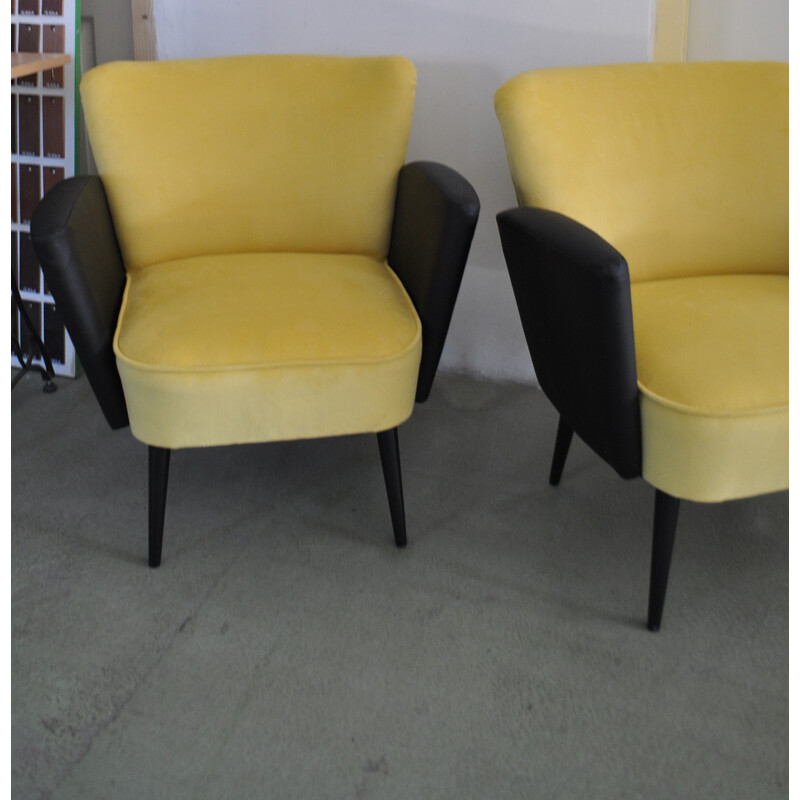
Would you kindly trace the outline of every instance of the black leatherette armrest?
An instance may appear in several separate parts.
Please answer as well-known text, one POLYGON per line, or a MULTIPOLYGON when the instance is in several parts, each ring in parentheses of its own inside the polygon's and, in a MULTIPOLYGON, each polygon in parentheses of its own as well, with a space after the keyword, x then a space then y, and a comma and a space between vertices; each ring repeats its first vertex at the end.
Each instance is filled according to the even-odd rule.
POLYGON ((600 236, 574 220, 552 211, 527 207, 501 212, 497 218, 504 252, 525 335, 540 386, 571 428, 624 478, 641 475, 641 432, 629 274, 626 259, 600 236))
POLYGON ((442 352, 478 218, 480 205, 477 195, 469 182, 453 169, 434 162, 413 162, 402 167, 399 178, 388 263, 399 277, 415 306, 422 324, 422 354, 416 396, 418 403, 426 400, 430 392, 442 352))
POLYGON ((128 425, 127 409, 113 351, 113 341, 126 277, 102 182, 96 176, 78 176, 61 182, 48 192, 36 208, 31 221, 31 239, 50 292, 63 319, 89 381, 110 426, 115 429, 128 425))

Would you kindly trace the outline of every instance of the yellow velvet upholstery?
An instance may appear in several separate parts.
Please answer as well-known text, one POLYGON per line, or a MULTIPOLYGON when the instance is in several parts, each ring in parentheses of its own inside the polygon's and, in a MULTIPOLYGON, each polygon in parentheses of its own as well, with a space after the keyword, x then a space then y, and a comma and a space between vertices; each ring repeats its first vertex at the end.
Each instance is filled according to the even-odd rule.
POLYGON ((643 448, 642 477, 673 496, 700 501, 720 501, 767 492, 788 487, 789 377, 789 300, 787 275, 729 275, 640 282, 632 286, 638 381, 641 393, 643 448))
POLYGON ((346 58, 303 56, 254 56, 166 62, 106 64, 87 73, 80 87, 91 143, 107 195, 128 276, 114 346, 133 434, 151 446, 173 448, 386 431, 406 420, 413 407, 421 350, 420 322, 411 301, 386 262, 399 171, 404 162, 413 109, 416 78, 413 65, 402 57, 346 58))
POLYGON ((624 256, 630 269, 637 370, 641 401, 644 478, 672 496, 702 501, 719 501, 787 488, 788 482, 788 64, 747 63, 632 64, 533 71, 513 78, 498 91, 495 104, 520 205, 545 207, 568 215, 600 234, 624 256))
POLYGON ((210 256, 157 264, 129 275, 114 345, 134 436, 150 444, 169 448, 306 438, 386 430, 401 424, 412 412, 421 348, 420 324, 411 302, 394 274, 385 264, 367 256, 277 253, 210 256))
POLYGON ((316 56, 253 56, 165 62, 111 63, 93 69, 81 80, 81 97, 93 151, 108 197, 127 270, 133 270, 156 263, 207 254, 278 251, 357 253, 383 259, 386 255, 398 172, 404 161, 413 112, 416 78, 414 66, 404 58, 340 58, 316 56))
POLYGON ((572 217, 601 235, 627 258, 632 282, 697 274, 719 274, 788 271, 788 65, 776 63, 709 63, 633 64, 541 70, 520 74, 497 91, 496 108, 506 145, 509 166, 520 204, 551 209, 572 217))

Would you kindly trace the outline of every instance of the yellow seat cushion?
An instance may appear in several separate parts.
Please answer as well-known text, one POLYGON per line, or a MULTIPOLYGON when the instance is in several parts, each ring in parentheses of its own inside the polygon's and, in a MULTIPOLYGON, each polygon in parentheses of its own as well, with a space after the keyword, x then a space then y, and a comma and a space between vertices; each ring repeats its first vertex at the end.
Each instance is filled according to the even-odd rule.
POLYGON ((724 275, 640 282, 632 286, 637 371, 641 398, 644 478, 656 487, 681 498, 700 501, 720 501, 788 488, 789 360, 789 275, 724 275))
POLYGON ((412 412, 421 350, 421 327, 415 309, 396 276, 384 262, 366 256, 287 253, 206 256, 161 263, 129 273, 114 344, 134 436, 150 445, 172 448, 317 437, 385 430, 401 424, 412 412))

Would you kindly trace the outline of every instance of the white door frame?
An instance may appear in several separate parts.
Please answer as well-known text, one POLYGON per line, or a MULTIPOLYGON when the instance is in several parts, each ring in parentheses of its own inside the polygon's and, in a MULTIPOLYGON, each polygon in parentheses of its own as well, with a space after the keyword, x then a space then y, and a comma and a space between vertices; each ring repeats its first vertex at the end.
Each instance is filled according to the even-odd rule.
POLYGON ((689 0, 656 0, 654 40, 653 45, 653 61, 685 61, 687 53, 688 10, 689 0))

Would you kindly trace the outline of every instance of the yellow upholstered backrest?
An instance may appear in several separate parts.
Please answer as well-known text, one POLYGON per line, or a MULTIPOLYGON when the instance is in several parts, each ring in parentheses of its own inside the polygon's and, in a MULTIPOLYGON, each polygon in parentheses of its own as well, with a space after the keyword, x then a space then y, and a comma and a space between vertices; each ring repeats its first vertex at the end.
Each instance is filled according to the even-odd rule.
POLYGON ((116 62, 88 71, 81 83, 81 95, 92 148, 108 197, 127 269, 135 270, 157 262, 210 254, 282 251, 346 253, 386 257, 398 172, 404 161, 413 111, 417 72, 409 61, 400 57, 346 58, 315 56, 248 56, 163 62, 116 62))
POLYGON ((572 217, 598 232, 627 258, 633 281, 711 273, 788 272, 788 65, 779 63, 729 63, 637 64, 551 69, 523 73, 500 87, 494 100, 506 145, 508 161, 520 204, 550 208, 572 217))

